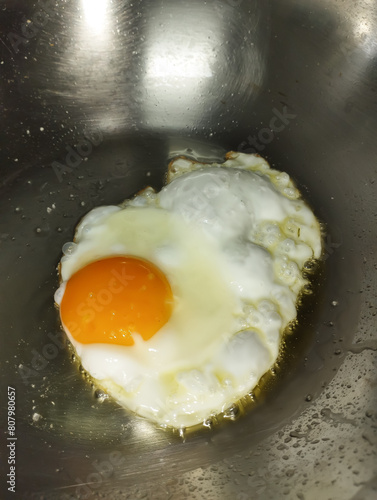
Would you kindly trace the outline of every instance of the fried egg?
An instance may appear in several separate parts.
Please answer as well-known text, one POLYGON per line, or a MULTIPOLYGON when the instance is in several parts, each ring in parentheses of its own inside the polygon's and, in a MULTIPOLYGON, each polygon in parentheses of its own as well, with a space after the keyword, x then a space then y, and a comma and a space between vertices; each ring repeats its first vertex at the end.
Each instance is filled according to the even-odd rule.
POLYGON ((165 427, 183 428, 202 423, 221 413, 253 389, 260 379, 275 363, 284 330, 297 316, 297 299, 306 281, 302 274, 304 263, 321 256, 321 237, 319 223, 287 174, 272 169, 260 156, 231 152, 224 163, 203 164, 181 156, 171 162, 166 185, 157 193, 150 187, 118 206, 98 207, 88 213, 77 226, 74 241, 64 245, 60 268, 61 284, 55 295, 63 327, 86 371, 124 407, 165 427))

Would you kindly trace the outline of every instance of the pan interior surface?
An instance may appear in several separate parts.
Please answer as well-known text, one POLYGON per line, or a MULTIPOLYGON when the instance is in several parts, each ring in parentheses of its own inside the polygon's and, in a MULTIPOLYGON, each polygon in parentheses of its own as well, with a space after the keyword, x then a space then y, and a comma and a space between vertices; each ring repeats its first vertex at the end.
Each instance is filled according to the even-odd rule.
POLYGON ((377 430, 376 362, 376 282, 375 278, 377 118, 377 4, 367 0, 358 2, 329 0, 289 1, 238 0, 179 3, 169 0, 127 2, 73 0, 47 5, 20 1, 2 1, 1 88, 3 120, 0 140, 1 364, 4 415, 7 386, 16 388, 17 444, 17 490, 24 498, 237 498, 304 498, 374 498, 377 430), (119 203, 149 185, 159 190, 164 183, 168 161, 181 153, 201 161, 221 161, 228 150, 261 154, 275 168, 289 173, 325 227, 324 258, 314 299, 306 303, 304 315, 286 362, 257 397, 255 409, 221 427, 183 435, 162 429, 125 411, 90 384, 81 373, 61 330, 52 297, 58 285, 57 267, 63 243, 71 240, 78 220, 94 207, 119 203))

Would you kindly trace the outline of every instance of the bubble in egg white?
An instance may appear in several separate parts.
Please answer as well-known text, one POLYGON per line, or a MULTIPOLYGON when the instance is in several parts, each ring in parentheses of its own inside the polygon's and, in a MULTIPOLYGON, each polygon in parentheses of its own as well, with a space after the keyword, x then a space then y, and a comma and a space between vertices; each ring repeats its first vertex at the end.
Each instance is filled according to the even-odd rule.
POLYGON ((64 284, 63 282, 55 292, 54 296, 54 300, 59 306, 60 304, 62 299, 65 291, 66 286, 65 282, 64 284))
POLYGON ((288 254, 294 249, 295 245, 294 241, 291 239, 286 238, 282 243, 281 241, 280 247, 281 251, 288 254))
POLYGON ((287 187, 285 188, 284 189, 284 193, 287 197, 292 198, 298 197, 297 196, 296 190, 292 188, 287 187))
POLYGON ((71 242, 68 242, 64 244, 62 248, 62 251, 64 255, 68 256, 73 254, 75 250, 77 245, 75 243, 71 242))
POLYGON ((257 382, 258 374, 267 371, 272 361, 272 355, 266 347, 258 333, 252 330, 247 330, 234 335, 230 341, 223 346, 219 355, 215 360, 216 367, 220 372, 223 371, 229 376, 235 380, 238 390, 245 390, 257 382), (254 360, 253 364, 249 363, 251 358, 254 360))
POLYGON ((287 173, 283 172, 276 176, 276 179, 280 186, 286 187, 288 184, 290 180, 289 176, 287 173))
POLYGON ((92 228, 93 227, 89 224, 87 224, 83 226, 82 230, 83 234, 86 234, 90 232, 92 228))

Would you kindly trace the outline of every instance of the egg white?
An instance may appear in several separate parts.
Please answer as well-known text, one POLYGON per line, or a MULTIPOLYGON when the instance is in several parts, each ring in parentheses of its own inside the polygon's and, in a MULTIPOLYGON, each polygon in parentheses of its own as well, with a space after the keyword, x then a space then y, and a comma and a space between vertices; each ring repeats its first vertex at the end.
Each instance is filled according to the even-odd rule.
POLYGON ((305 261, 321 256, 321 239, 318 221, 303 200, 287 174, 270 169, 266 161, 255 155, 229 153, 224 164, 203 165, 185 158, 178 158, 170 164, 167 185, 157 194, 150 187, 120 206, 100 207, 89 212, 76 228, 75 243, 64 246, 65 254, 61 261, 61 286, 54 299, 60 304, 68 280, 77 270, 98 259, 118 255, 133 255, 150 261, 164 272, 172 288, 175 304, 172 315, 167 324, 147 342, 134 333, 135 345, 81 344, 74 339, 67 327, 63 325, 85 369, 125 407, 164 426, 187 427, 205 421, 209 416, 219 414, 253 388, 263 374, 272 367, 278 355, 281 338, 285 328, 296 316, 297 297, 306 282, 301 273, 305 261))

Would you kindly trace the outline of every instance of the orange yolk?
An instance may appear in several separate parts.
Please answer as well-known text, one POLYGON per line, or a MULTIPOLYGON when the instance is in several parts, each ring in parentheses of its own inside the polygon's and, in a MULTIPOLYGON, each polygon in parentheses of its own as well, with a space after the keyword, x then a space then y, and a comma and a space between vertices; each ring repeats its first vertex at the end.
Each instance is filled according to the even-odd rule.
POLYGON ((101 343, 123 345, 129 346, 134 344, 133 333, 139 333, 144 340, 148 340, 168 321, 172 311, 173 299, 171 288, 165 276, 158 268, 148 261, 133 257, 123 256, 108 258, 90 263, 72 276, 67 283, 60 307, 61 320, 74 338, 82 344, 101 343))

